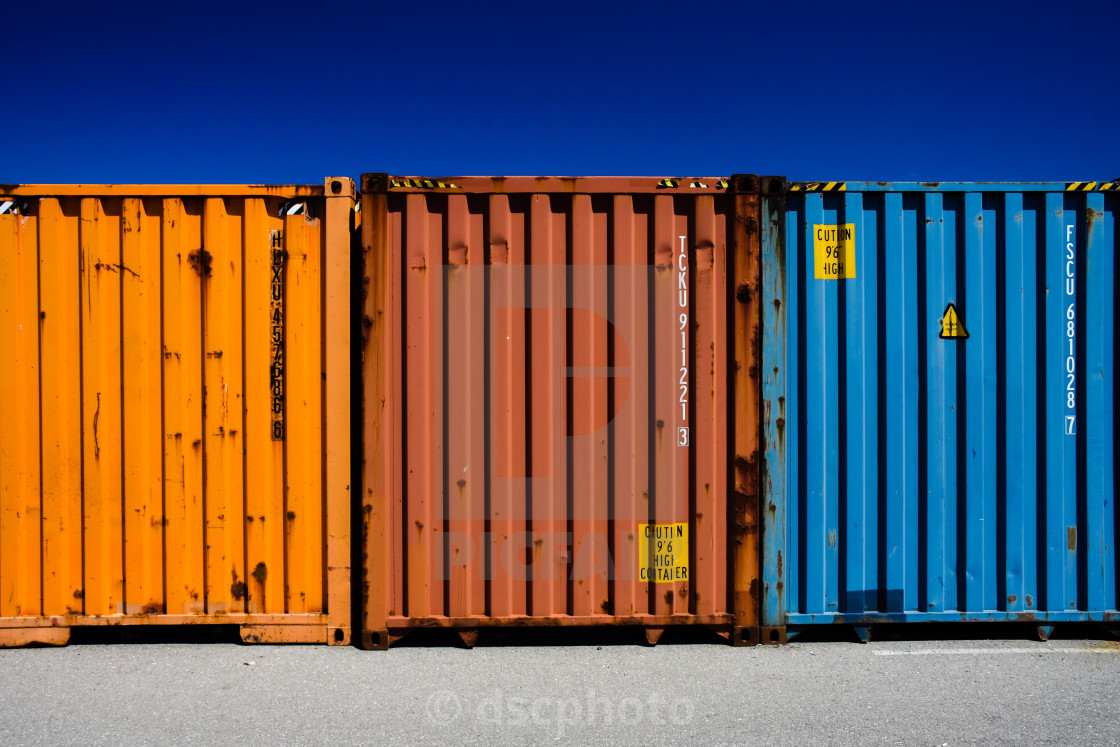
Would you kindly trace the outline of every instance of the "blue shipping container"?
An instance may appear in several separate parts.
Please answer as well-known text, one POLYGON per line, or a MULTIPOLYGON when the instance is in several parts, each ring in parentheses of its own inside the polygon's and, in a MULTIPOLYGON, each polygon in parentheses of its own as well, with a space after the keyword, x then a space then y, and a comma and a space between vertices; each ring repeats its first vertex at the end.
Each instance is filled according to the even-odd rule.
POLYGON ((1114 466, 1117 460, 1114 413, 1116 354, 1115 263, 1120 183, 790 183, 788 192, 763 197, 763 427, 766 449, 764 471, 762 639, 773 643, 809 624, 845 623, 862 632, 875 622, 1035 621, 1044 638, 1057 621, 1119 621, 1114 466))

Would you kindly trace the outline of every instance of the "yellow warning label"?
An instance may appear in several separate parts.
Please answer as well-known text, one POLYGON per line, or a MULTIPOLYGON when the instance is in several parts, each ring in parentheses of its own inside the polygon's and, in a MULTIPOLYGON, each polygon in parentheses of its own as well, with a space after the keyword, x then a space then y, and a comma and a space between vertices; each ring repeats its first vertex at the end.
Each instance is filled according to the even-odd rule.
POLYGON ((689 580, 689 561, 688 538, 689 525, 685 522, 671 524, 640 524, 638 565, 640 569, 640 580, 661 583, 685 581, 689 580))
POLYGON ((832 225, 820 224, 814 225, 814 258, 816 279, 847 279, 856 277, 855 246, 854 223, 832 225))
POLYGON ((970 336, 961 321, 958 312, 953 304, 949 303, 946 308, 942 317, 939 321, 940 332, 939 333, 939 338, 944 339, 966 339, 970 336))

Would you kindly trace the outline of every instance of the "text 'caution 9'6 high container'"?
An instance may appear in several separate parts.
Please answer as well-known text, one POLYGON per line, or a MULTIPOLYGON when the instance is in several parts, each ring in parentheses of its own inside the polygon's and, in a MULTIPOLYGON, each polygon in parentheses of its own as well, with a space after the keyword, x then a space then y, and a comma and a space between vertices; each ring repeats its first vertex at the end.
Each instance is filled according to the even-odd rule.
POLYGON ((356 214, 354 182, 343 177, 319 186, 183 186, 7 185, 0 188, 0 526, 0 646, 35 642, 66 643, 73 625, 240 624, 243 640, 346 643, 350 634, 349 564, 350 550, 350 242, 356 214))
POLYGON ((383 648, 415 627, 457 628, 469 645, 480 627, 500 625, 641 625, 655 642, 666 625, 701 624, 743 643, 757 640, 758 374, 757 370, 758 178, 690 179, 622 178, 399 178, 368 174, 363 177, 364 311, 363 644, 383 648))
POLYGON ((1116 225, 1120 183, 939 184, 847 183, 792 184, 787 195, 764 198, 765 426, 763 639, 779 641, 802 625, 852 623, 865 638, 874 622, 1034 621, 1045 639, 1056 622, 1117 620, 1117 513, 1115 509, 1116 225))

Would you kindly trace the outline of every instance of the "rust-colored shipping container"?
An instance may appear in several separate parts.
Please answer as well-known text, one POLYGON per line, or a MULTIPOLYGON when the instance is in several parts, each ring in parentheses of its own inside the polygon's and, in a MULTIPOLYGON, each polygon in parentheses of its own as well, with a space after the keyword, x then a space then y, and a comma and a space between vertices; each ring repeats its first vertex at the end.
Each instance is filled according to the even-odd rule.
POLYGON ((4 185, 0 195, 0 646, 68 642, 72 625, 239 624, 245 641, 348 643, 350 636, 350 241, 356 219, 354 183, 338 177, 321 186, 188 186, 4 185))
POLYGON ((668 625, 706 625, 738 643, 757 642, 759 381, 758 358, 758 178, 424 178, 363 175, 364 315, 363 646, 384 649, 414 627, 454 627, 469 646, 483 625, 641 625, 654 643, 668 625))

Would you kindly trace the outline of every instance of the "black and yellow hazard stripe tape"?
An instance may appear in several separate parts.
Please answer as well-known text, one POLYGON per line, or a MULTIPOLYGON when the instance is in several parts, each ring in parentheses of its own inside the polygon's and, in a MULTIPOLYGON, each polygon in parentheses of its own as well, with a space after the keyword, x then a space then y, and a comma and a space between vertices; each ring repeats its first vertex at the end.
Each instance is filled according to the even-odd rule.
POLYGON ((791 183, 788 189, 792 192, 846 191, 846 182, 805 182, 801 183, 791 183))
POLYGON ((1066 191, 1120 191, 1120 180, 1113 182, 1106 182, 1102 183, 1094 182, 1075 182, 1067 183, 1066 187, 1066 191))
MULTIPOLYGON (((657 189, 676 188, 680 187, 680 181, 666 178, 659 181, 657 184, 657 189)), ((689 182, 688 187, 693 188, 706 189, 710 186, 700 180, 689 182)), ((715 183, 716 189, 727 189, 729 185, 728 181, 724 179, 718 179, 715 183)))
POLYGON ((461 189, 461 187, 452 183, 445 183, 440 181, 428 179, 416 179, 394 178, 390 182, 390 186, 394 188, 442 189, 461 189))

